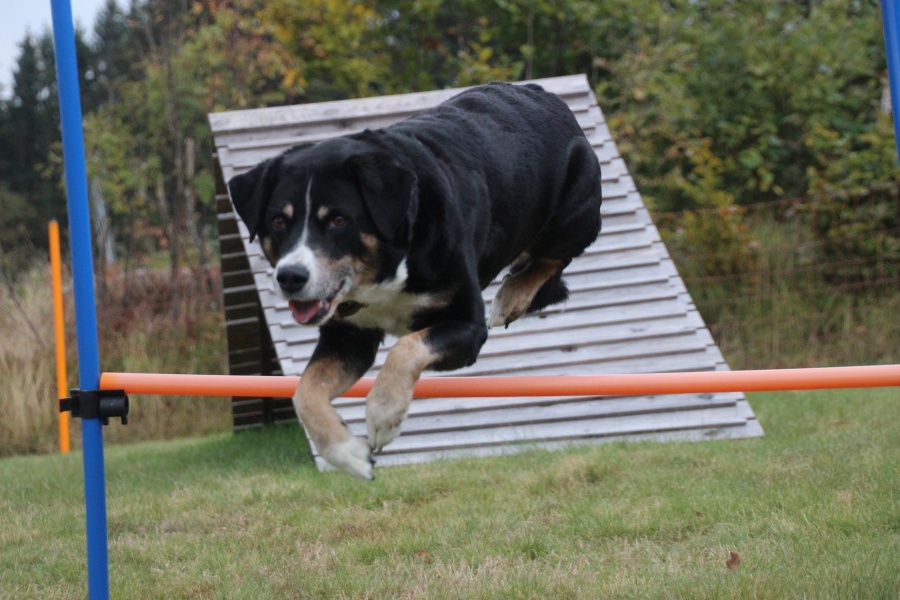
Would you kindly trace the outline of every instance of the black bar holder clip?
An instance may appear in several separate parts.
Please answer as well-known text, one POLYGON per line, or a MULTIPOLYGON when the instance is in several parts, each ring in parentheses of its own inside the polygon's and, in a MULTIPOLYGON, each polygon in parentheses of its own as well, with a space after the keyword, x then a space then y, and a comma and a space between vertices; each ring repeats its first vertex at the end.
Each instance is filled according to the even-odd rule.
POLYGON ((129 402, 124 390, 84 390, 70 389, 71 397, 59 399, 59 412, 71 412, 72 417, 85 418, 100 418, 103 425, 109 425, 109 418, 120 418, 123 425, 128 424, 129 402))

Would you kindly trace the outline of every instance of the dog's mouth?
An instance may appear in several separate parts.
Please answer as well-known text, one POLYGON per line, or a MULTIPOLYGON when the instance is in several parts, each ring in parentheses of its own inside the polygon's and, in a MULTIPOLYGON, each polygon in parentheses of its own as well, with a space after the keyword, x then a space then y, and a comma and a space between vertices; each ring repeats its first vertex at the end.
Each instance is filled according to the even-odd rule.
POLYGON ((330 315, 332 307, 336 298, 343 288, 343 283, 341 283, 324 299, 302 301, 300 300, 289 300, 289 307, 293 317, 297 323, 304 325, 313 325, 321 323, 330 315))

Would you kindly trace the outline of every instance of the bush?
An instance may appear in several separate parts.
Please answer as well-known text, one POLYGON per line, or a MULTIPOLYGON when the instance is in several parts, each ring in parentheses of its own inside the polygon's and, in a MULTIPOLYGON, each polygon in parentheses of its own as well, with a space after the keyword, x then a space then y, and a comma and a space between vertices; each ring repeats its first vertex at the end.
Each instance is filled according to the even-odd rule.
POLYGON ((834 266, 825 273, 825 279, 832 283, 843 284, 897 278, 900 274, 900 194, 900 187, 892 186, 888 188, 867 191, 854 196, 844 195, 827 197, 807 205, 805 210, 810 213, 812 228, 819 242, 817 246, 817 258, 834 266))

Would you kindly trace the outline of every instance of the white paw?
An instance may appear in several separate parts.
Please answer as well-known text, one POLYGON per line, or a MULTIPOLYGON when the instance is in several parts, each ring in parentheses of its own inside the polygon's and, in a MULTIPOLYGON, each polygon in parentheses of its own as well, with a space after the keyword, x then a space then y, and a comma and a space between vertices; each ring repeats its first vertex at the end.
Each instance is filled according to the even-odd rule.
POLYGON ((506 316, 502 314, 502 309, 501 304, 496 297, 491 304, 491 308, 490 313, 486 320, 488 329, 498 326, 506 326, 506 316))
POLYGON ((361 438, 351 435, 347 440, 320 450, 322 456, 328 463, 345 472, 356 477, 367 480, 374 479, 373 471, 374 461, 369 444, 361 438))
POLYGON ((366 417, 369 443, 375 453, 381 452, 383 448, 395 439, 400 433, 403 420, 405 416, 405 410, 394 410, 388 405, 380 403, 368 402, 366 412, 366 417))

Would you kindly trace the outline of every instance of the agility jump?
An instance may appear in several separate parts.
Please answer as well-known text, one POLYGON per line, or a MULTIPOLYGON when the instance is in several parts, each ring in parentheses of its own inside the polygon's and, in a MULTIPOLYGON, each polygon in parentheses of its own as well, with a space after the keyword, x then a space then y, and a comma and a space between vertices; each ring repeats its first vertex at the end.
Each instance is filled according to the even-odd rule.
MULTIPOLYGON (((573 396, 645 395, 663 394, 774 391, 885 387, 900 386, 900 365, 732 371, 636 374, 618 375, 487 377, 435 377, 420 379, 414 389, 414 398, 458 397, 573 396)), ((122 389, 127 394, 257 397, 262 394, 274 397, 292 397, 299 385, 300 377, 150 374, 108 372, 101 375, 100 387, 105 390, 122 389)), ((363 378, 345 393, 343 397, 365 397, 371 389, 375 378, 363 378)))

